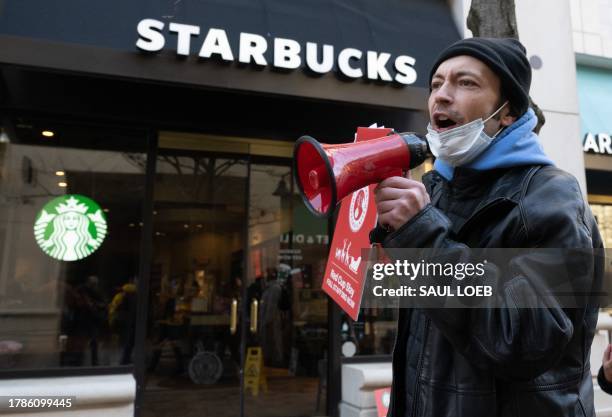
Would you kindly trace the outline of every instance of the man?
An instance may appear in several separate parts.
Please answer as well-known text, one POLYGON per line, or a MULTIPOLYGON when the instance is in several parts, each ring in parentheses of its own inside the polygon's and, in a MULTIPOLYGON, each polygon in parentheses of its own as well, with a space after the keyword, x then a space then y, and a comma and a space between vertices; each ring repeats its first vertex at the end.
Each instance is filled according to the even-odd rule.
MULTIPOLYGON (((469 250, 473 248, 601 248, 602 244, 596 225, 575 178, 555 167, 545 154, 533 130, 538 120, 529 105, 531 71, 522 43, 513 39, 473 38, 459 41, 443 51, 434 64, 430 76, 428 143, 432 152, 437 158, 433 170, 423 177, 423 184, 409 178, 390 177, 375 189, 379 224, 371 233, 371 240, 387 248, 424 248, 469 250)), ((589 367, 589 352, 597 319, 597 306, 593 303, 573 308, 563 308, 557 304, 523 308, 512 304, 512 288, 519 287, 528 292, 539 278, 526 273, 512 277, 512 287, 497 295, 505 304, 505 308, 475 309, 400 309, 397 338, 393 356, 393 380, 390 416, 594 416, 593 391, 589 367)), ((601 263, 592 256, 579 269, 589 271, 589 291, 596 291, 601 274, 601 263)))

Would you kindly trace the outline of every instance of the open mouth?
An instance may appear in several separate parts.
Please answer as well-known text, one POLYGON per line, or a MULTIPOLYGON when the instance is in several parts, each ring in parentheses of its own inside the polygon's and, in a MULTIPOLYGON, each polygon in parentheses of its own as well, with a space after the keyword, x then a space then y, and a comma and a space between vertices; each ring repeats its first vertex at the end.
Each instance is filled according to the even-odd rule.
POLYGON ((435 114, 434 117, 434 126, 439 132, 454 128, 454 127, 458 126, 458 122, 455 120, 444 114, 435 114))

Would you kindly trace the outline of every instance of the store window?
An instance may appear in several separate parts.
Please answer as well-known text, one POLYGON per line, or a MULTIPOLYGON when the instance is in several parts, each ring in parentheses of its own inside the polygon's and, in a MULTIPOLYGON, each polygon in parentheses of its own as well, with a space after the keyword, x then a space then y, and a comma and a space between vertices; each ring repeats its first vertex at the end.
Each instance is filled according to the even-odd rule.
POLYGON ((250 351, 261 351, 270 402, 264 405, 254 397, 247 395, 245 404, 247 415, 262 416, 282 415, 288 417, 318 415, 325 409, 328 332, 327 316, 328 298, 321 289, 327 257, 329 241, 326 220, 315 217, 308 211, 297 191, 289 161, 253 161, 250 171, 248 241, 249 246, 248 281, 248 301, 253 313, 249 318, 249 333, 247 341, 250 351))
POLYGON ((612 204, 590 204, 591 209, 597 221, 599 230, 604 243, 604 247, 608 248, 612 248, 612 204))
POLYGON ((146 384, 142 416, 171 416, 203 413, 207 415, 239 415, 241 342, 240 300, 243 290, 242 275, 244 260, 246 215, 247 161, 243 158, 191 151, 175 151, 160 149, 156 165, 153 220, 154 232, 146 359, 146 384), (193 400, 194 391, 198 393, 198 401, 193 400))
POLYGON ((146 161, 144 136, 137 132, 113 131, 95 126, 78 126, 25 119, 18 119, 10 136, 3 130, 0 145, 0 371, 70 367, 129 365, 133 359, 134 335, 140 242, 146 161))
POLYGON ((396 337, 398 310, 389 308, 362 308, 356 321, 351 320, 346 314, 342 313, 341 330, 341 348, 342 356, 346 358, 371 355, 378 356, 386 356, 391 355, 396 337))
POLYGON ((239 415, 242 397, 245 415, 266 417, 275 415, 294 416, 317 415, 325 409, 325 392, 328 300, 320 288, 328 247, 327 221, 310 216, 292 182, 291 159, 268 155, 248 156, 247 151, 257 149, 258 141, 225 139, 222 144, 227 153, 202 149, 215 144, 215 139, 203 138, 190 144, 201 149, 179 149, 177 144, 191 136, 178 133, 169 149, 162 138, 156 166, 153 220, 153 248, 146 363, 147 372, 142 415, 147 416, 165 416, 203 412, 212 415, 239 415), (198 393, 198 401, 192 401, 194 391, 198 393), (241 374, 245 379, 241 390, 241 374))

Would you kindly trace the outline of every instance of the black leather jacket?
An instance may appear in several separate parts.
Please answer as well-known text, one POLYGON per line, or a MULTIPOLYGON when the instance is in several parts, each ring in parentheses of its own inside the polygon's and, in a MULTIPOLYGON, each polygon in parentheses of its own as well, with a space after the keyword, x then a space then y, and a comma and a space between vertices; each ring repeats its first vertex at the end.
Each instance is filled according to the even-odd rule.
MULTIPOLYGON (((597 320, 598 306, 592 303, 583 308, 427 309, 400 309, 397 337, 393 355, 393 379, 389 417, 442 416, 594 416, 593 391, 589 361, 590 348, 597 320)), ((390 248, 433 248, 463 245, 472 248, 602 248, 602 243, 595 221, 574 177, 552 166, 523 166, 509 169, 484 171, 456 168, 453 180, 448 182, 434 170, 424 176, 423 181, 431 197, 431 203, 397 231, 388 234, 379 226, 371 232, 370 239, 390 248)), ((593 269, 593 279, 586 291, 599 291, 603 274, 603 259, 592 257, 592 264, 583 267, 593 269)))

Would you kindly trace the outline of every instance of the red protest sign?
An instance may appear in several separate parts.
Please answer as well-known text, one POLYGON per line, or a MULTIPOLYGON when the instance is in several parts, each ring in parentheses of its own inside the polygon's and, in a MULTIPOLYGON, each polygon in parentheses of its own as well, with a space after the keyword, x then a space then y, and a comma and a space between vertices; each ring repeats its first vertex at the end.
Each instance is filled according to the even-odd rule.
MULTIPOLYGON (((358 190, 349 195, 342 200, 324 276, 322 288, 353 320, 357 320, 364 285, 365 269, 368 260, 362 258, 362 249, 370 248, 369 237, 369 232, 375 225, 377 217, 373 190, 377 186, 373 184, 358 190)), ((355 142, 378 138, 388 134, 393 130, 386 128, 364 128, 360 127, 357 131, 355 142)))

